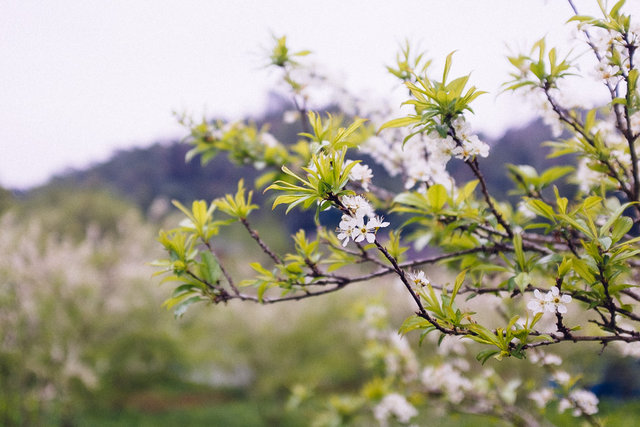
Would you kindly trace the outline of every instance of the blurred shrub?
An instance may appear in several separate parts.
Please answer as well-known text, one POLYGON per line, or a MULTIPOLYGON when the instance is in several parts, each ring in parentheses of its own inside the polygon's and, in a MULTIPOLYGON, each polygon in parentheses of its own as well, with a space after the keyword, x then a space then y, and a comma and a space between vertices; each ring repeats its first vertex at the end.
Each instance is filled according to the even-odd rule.
MULTIPOLYGON (((358 341, 344 325, 341 315, 353 298, 346 295, 317 304, 293 304, 275 311, 266 307, 256 307, 248 317, 245 308, 233 304, 225 311, 193 310, 178 322, 160 305, 166 291, 150 281, 151 271, 144 264, 155 251, 153 237, 156 226, 148 227, 137 210, 127 203, 103 192, 56 190, 42 193, 13 207, 0 216, 0 398, 0 425, 72 424, 79 414, 124 408, 134 404, 143 391, 171 389, 181 393, 180 384, 199 383, 208 389, 240 390, 229 395, 286 400, 290 384, 301 381, 325 389, 353 389, 360 386, 362 379, 359 358, 353 357, 358 341), (309 334, 309 330, 327 332, 309 334)), ((283 415, 281 410, 266 409, 263 417, 277 422, 283 415)), ((232 244, 225 248, 225 256, 232 258, 243 252, 232 244)), ((170 408, 174 399, 155 399, 170 408)))
POLYGON ((112 389, 123 393, 141 384, 130 381, 136 376, 153 378, 152 374, 172 372, 175 367, 165 360, 180 360, 180 351, 176 343, 161 327, 165 314, 155 306, 158 302, 154 290, 145 284, 150 273, 143 267, 148 250, 149 232, 136 212, 124 203, 98 193, 58 193, 44 195, 4 214, 0 219, 0 320, 2 324, 0 358, 0 424, 38 424, 44 414, 55 414, 63 425, 77 408, 89 404, 96 394, 112 389))

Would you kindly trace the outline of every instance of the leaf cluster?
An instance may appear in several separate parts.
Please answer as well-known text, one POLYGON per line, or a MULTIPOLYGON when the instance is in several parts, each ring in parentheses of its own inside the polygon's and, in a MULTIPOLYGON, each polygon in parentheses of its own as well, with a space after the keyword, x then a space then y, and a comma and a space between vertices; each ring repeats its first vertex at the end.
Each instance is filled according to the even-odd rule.
POLYGON ((413 98, 402 103, 413 106, 415 113, 402 118, 394 119, 385 123, 379 128, 378 132, 388 128, 411 126, 414 130, 404 141, 419 133, 437 131, 442 138, 448 134, 450 125, 455 119, 466 111, 473 112, 469 104, 484 92, 477 90, 474 85, 465 91, 470 75, 457 78, 447 83, 447 79, 451 68, 453 52, 447 56, 441 80, 430 79, 425 72, 423 76, 415 75, 415 82, 404 82, 413 98))

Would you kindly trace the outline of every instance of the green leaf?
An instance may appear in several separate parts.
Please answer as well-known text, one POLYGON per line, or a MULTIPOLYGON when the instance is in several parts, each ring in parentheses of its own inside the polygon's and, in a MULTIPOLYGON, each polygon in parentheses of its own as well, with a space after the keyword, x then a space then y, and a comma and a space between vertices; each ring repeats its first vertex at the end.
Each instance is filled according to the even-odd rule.
POLYGON ((530 209, 539 215, 551 220, 555 219, 554 218, 554 212, 552 207, 546 203, 540 200, 536 199, 529 198, 525 200, 530 209))
POLYGON ((415 124, 420 122, 420 118, 416 116, 407 116, 409 117, 404 117, 391 120, 385 123, 378 129, 377 134, 378 134, 383 130, 387 128, 394 128, 407 126, 415 124))
POLYGON ((432 324, 427 320, 417 315, 412 315, 405 320, 399 329, 399 333, 403 335, 413 330, 421 329, 432 324))
POLYGON ((212 253, 207 251, 201 252, 201 259, 203 262, 205 268, 202 269, 202 273, 206 276, 207 282, 213 285, 219 282, 222 272, 219 264, 212 253))
POLYGON ((474 180, 467 182, 464 187, 461 190, 460 189, 456 200, 456 204, 460 204, 459 203, 469 199, 473 193, 479 182, 479 180, 474 180))
POLYGON ((518 287, 521 292, 524 293, 525 289, 531 282, 531 277, 528 272, 523 272, 521 273, 520 273, 514 277, 514 281, 518 287))
POLYGON ((606 236, 598 238, 598 242, 599 242, 604 250, 605 251, 606 251, 610 248, 612 243, 612 239, 610 237, 606 236))
POLYGON ((445 84, 447 77, 451 67, 452 61, 452 57, 455 52, 455 50, 447 55, 443 72, 442 83, 445 84))
POLYGON ((626 0, 619 0, 612 8, 610 12, 609 11, 609 16, 613 18, 617 17, 620 9, 624 4, 626 0))
POLYGON ((589 284, 595 283, 595 276, 591 271, 587 263, 580 259, 574 258, 571 263, 574 271, 589 284))
POLYGON ((548 169, 544 171, 540 177, 541 185, 543 187, 547 186, 552 182, 572 172, 575 168, 571 166, 557 166, 548 169))
POLYGON ((626 233, 630 231, 633 226, 633 220, 630 218, 625 216, 617 219, 613 224, 611 232, 611 238, 613 241, 615 243, 622 239, 626 233))
POLYGON ((489 358, 496 356, 500 354, 500 350, 495 350, 489 349, 491 350, 486 350, 482 351, 476 355, 476 359, 481 362, 483 366, 489 358))
POLYGON ((558 275, 559 277, 563 277, 570 271, 571 267, 571 261, 568 257, 563 257, 562 261, 558 266, 558 275))
POLYGON ((510 320, 506 328, 507 331, 511 331, 514 326, 519 318, 521 317, 517 315, 514 315, 510 320))
POLYGON ((517 264, 521 271, 527 271, 526 260, 523 249, 522 242, 522 236, 520 233, 516 233, 513 238, 513 242, 516 260, 517 264))
POLYGON ((183 316, 187 310, 189 306, 200 301, 202 298, 199 296, 194 296, 182 302, 176 306, 175 305, 174 314, 175 318, 179 318, 183 316))
POLYGON ((457 294, 465 279, 466 273, 467 270, 463 270, 457 275, 454 286, 451 296, 451 301, 453 302, 457 294))
POLYGON ((432 186, 427 190, 427 196, 430 205, 435 211, 439 211, 444 205, 447 201, 447 192, 445 188, 442 184, 436 184, 432 186))
MULTIPOLYGON (((632 205, 632 203, 625 203, 619 207, 616 211, 612 213, 607 221, 600 227, 599 231, 599 235, 604 235, 608 233, 610 229, 628 207, 632 205)), ((622 227, 626 224, 622 223, 617 227, 622 227)), ((628 230, 627 230, 622 234, 624 235, 628 230)))

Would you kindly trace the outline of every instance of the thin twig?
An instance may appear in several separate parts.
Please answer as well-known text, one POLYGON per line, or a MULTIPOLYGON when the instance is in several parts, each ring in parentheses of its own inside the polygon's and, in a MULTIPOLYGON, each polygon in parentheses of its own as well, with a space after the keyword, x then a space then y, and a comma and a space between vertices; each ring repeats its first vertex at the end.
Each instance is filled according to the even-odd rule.
POLYGON ((251 227, 247 219, 245 218, 240 218, 240 222, 242 223, 249 233, 251 237, 255 240, 263 251, 277 264, 282 264, 282 260, 280 259, 278 255, 273 252, 260 237, 258 233, 253 229, 251 227))

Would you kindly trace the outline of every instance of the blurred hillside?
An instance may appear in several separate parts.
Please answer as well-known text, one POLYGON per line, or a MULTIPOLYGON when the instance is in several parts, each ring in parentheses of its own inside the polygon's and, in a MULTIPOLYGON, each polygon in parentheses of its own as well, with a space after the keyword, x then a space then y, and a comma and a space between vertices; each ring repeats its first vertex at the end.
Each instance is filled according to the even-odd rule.
MULTIPOLYGON (((117 152, 107 161, 82 170, 70 171, 54 178, 45 186, 29 191, 32 195, 60 188, 106 189, 134 203, 144 212, 148 212, 154 201, 176 199, 184 203, 199 199, 209 200, 223 195, 234 187, 239 178, 252 181, 258 174, 253 167, 233 165, 223 153, 203 168, 196 159, 189 163, 185 163, 185 154, 191 147, 179 141, 158 142, 147 148, 137 148, 117 152)), ((530 164, 540 171, 556 163, 555 159, 547 159, 548 149, 541 147, 540 143, 552 138, 550 129, 539 119, 520 128, 508 130, 499 140, 488 141, 492 147, 489 159, 479 159, 491 192, 499 199, 514 187, 507 177, 506 164, 530 164)), ((285 125, 282 121, 282 114, 286 108, 285 101, 274 97, 268 114, 252 120, 260 127, 265 125, 277 139, 286 143, 294 143, 301 129, 298 123, 285 125)), ((398 183, 393 183, 389 177, 371 161, 366 161, 373 169, 377 185, 401 188, 398 183)), ((452 174, 457 180, 470 179, 470 173, 462 162, 451 162, 449 166, 452 174)), ((262 197, 259 191, 256 197, 262 197)))

